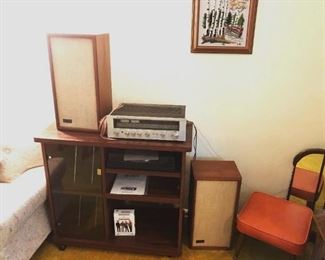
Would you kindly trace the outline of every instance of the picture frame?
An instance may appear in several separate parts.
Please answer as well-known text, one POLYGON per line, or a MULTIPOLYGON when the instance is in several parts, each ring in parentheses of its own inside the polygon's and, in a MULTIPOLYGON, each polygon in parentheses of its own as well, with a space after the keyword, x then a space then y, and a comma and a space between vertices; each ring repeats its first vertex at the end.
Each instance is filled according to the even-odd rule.
POLYGON ((192 29, 191 53, 227 53, 248 54, 252 54, 256 17, 258 0, 193 0, 192 29))

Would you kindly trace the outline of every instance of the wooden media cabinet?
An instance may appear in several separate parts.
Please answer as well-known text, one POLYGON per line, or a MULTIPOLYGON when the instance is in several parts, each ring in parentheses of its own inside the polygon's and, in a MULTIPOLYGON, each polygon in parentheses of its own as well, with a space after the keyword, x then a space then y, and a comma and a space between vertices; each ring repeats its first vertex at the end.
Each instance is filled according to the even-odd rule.
POLYGON ((192 151, 192 123, 188 122, 185 142, 130 140, 105 140, 95 133, 60 131, 52 126, 33 139, 37 142, 41 143, 47 182, 47 192, 50 209, 50 217, 54 241, 62 250, 68 245, 96 247, 103 249, 171 256, 177 256, 181 254, 182 244, 183 210, 186 170, 186 153, 192 151), (146 194, 140 195, 110 194, 116 176, 123 175, 147 175, 146 194), (115 209, 134 209, 136 232, 134 236, 116 236, 114 230, 114 221, 113 214, 115 209), (158 159, 150 161, 126 161, 123 156, 127 152, 145 153, 152 152, 158 154, 158 159))

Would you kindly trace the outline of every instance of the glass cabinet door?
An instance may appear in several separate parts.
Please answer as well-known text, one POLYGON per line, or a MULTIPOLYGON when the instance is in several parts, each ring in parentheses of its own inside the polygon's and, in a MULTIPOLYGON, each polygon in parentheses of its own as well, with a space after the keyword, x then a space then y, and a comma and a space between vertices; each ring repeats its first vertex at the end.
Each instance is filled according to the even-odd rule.
POLYGON ((50 198, 52 202, 55 219, 55 228, 56 234, 62 237, 96 240, 102 240, 105 236, 104 219, 101 176, 100 151, 99 147, 56 144, 46 144, 45 147, 49 176, 50 188, 50 198))

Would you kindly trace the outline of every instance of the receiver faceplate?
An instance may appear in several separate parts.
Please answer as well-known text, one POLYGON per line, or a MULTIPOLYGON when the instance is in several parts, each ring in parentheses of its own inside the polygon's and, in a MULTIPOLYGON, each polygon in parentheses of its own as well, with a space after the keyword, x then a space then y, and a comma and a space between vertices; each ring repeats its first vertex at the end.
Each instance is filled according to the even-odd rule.
POLYGON ((140 104, 129 103, 124 103, 110 113, 107 118, 108 137, 115 138, 140 139, 153 140, 180 141, 185 141, 186 137, 186 129, 185 106, 173 105, 140 104))

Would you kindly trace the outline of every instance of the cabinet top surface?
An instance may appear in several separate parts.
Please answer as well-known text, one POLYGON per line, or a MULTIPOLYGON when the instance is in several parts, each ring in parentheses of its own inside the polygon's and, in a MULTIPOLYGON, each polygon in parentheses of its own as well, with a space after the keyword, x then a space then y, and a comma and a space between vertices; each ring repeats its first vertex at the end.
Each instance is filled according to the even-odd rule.
POLYGON ((192 161, 192 166, 194 178, 197 180, 232 180, 237 181, 241 180, 241 176, 237 167, 234 161, 209 160, 196 160, 192 161))
POLYGON ((186 141, 182 142, 174 141, 166 141, 144 140, 129 140, 125 139, 107 140, 100 137, 98 133, 81 132, 73 131, 61 131, 56 128, 55 124, 51 125, 40 134, 34 138, 34 142, 47 143, 59 143, 63 144, 84 145, 88 145, 105 147, 109 148, 132 149, 156 150, 167 151, 171 151, 190 152, 192 149, 192 122, 188 122, 186 130, 186 141))

